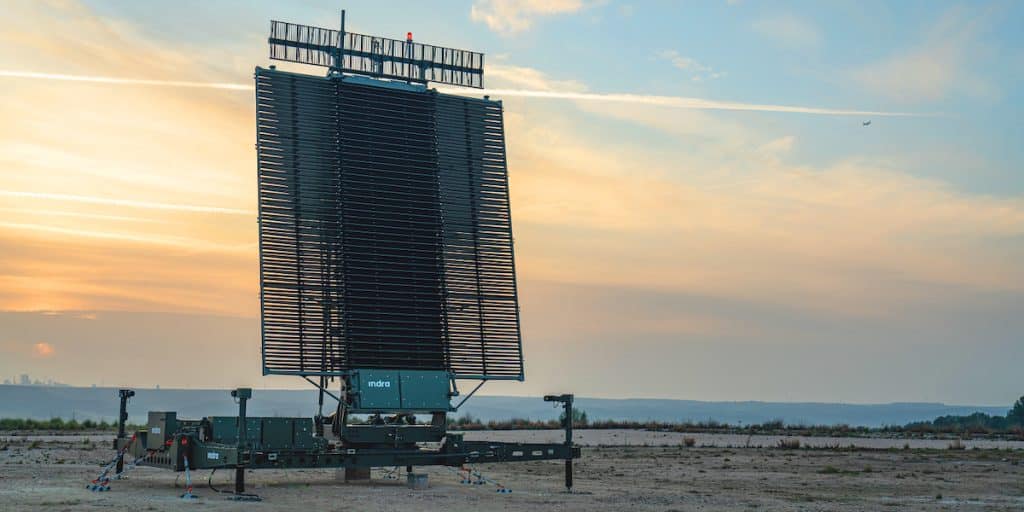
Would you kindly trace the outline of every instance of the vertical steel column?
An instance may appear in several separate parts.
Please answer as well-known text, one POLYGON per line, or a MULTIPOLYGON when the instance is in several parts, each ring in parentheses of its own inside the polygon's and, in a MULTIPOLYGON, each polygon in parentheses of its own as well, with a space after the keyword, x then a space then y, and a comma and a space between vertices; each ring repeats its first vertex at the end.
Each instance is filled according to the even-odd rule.
POLYGON ((573 422, 573 395, 569 394, 565 406, 566 422, 565 427, 565 444, 570 453, 565 460, 565 483, 567 490, 571 492, 573 485, 573 460, 571 452, 572 448, 573 422))
POLYGON ((573 484, 573 467, 572 448, 573 444, 572 440, 573 430, 573 408, 574 394, 563 394, 561 395, 548 395, 544 396, 544 401, 562 403, 564 408, 565 445, 567 449, 567 456, 565 460, 565 483, 567 491, 571 492, 573 484))
POLYGON ((315 423, 315 432, 319 437, 323 437, 323 407, 326 381, 326 377, 320 375, 319 379, 318 390, 318 413, 314 419, 315 423))
POLYGON ((231 395, 238 400, 239 407, 238 422, 238 438, 237 453, 235 487, 235 493, 240 494, 245 492, 244 474, 247 451, 246 401, 252 396, 252 392, 251 388, 239 388, 231 392, 231 395))
MULTIPOLYGON (((117 439, 122 441, 125 437, 125 427, 128 416, 126 408, 128 399, 134 396, 135 392, 129 389, 119 389, 120 403, 118 421, 118 428, 117 439)), ((124 466, 123 452, 118 456, 115 474, 122 474, 124 466)), ((114 449, 118 448, 116 440, 114 449)))

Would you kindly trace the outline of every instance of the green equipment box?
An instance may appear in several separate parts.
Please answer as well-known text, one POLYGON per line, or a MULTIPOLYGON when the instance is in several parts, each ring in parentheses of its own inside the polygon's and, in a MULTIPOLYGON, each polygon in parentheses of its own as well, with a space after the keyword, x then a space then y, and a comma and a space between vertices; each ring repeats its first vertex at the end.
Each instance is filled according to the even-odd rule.
MULTIPOLYGON (((246 421, 246 435, 247 445, 258 451, 307 450, 315 448, 317 443, 314 437, 314 426, 311 418, 248 417, 246 421)), ((238 417, 210 417, 211 440, 216 443, 231 445, 238 445, 238 417)))
POLYGON ((448 372, 428 370, 392 370, 360 369, 351 371, 349 382, 353 396, 353 407, 356 412, 379 412, 414 411, 430 412, 451 410, 449 385, 451 377, 448 372))
POLYGON ((147 434, 145 440, 146 448, 150 450, 159 450, 164 448, 166 442, 171 439, 178 427, 177 422, 176 412, 151 411, 148 415, 147 430, 147 434))

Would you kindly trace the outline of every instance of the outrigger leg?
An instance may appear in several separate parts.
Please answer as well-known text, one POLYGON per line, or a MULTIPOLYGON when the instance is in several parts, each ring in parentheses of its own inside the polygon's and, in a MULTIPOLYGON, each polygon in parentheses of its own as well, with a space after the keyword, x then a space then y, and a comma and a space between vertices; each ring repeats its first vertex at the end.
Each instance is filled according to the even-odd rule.
POLYGON ((567 491, 571 492, 573 485, 573 459, 571 455, 572 451, 573 419, 573 408, 574 394, 563 394, 561 395, 545 395, 544 401, 562 403, 564 410, 564 417, 565 439, 564 443, 568 450, 569 455, 565 460, 565 484, 567 491))

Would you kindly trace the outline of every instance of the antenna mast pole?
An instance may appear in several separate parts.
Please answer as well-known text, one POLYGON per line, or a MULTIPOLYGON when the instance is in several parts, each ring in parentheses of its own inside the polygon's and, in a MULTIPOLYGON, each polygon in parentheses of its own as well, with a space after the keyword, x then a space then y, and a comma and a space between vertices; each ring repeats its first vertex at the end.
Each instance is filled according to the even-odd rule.
POLYGON ((340 27, 337 46, 336 56, 333 68, 332 67, 331 72, 336 72, 341 75, 344 64, 344 41, 346 36, 345 25, 345 16, 346 12, 343 8, 340 13, 340 27))

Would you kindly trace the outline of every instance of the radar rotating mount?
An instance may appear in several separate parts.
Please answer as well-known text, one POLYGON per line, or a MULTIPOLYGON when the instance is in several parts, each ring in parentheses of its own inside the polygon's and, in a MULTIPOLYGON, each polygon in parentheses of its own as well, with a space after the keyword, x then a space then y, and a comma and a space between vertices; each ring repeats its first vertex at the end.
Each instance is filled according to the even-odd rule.
POLYGON ((145 429, 126 435, 128 389, 123 391, 116 449, 143 458, 139 464, 175 470, 234 469, 234 497, 245 498, 245 470, 279 468, 343 468, 354 477, 374 467, 406 467, 410 485, 426 483, 412 468, 433 465, 461 468, 468 464, 538 460, 565 460, 566 488, 572 490, 572 460, 581 456, 572 440, 573 394, 544 396, 564 408, 564 443, 512 443, 465 440, 462 433, 449 431, 446 419, 490 380, 524 380, 523 361, 501 101, 437 92, 429 82, 482 89, 484 56, 480 53, 413 42, 411 32, 402 40, 345 32, 343 10, 340 31, 272 20, 268 39, 270 59, 327 67, 326 77, 258 67, 255 71, 257 133, 262 373, 298 376, 318 388, 317 413, 312 417, 256 417, 246 414, 251 388, 233 390, 239 408, 237 416, 209 416, 194 420, 178 418, 176 412, 150 412, 145 429), (478 381, 464 397, 457 384, 478 381), (369 417, 368 423, 352 421, 354 414, 369 417))

